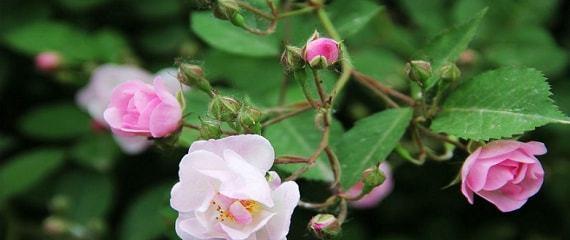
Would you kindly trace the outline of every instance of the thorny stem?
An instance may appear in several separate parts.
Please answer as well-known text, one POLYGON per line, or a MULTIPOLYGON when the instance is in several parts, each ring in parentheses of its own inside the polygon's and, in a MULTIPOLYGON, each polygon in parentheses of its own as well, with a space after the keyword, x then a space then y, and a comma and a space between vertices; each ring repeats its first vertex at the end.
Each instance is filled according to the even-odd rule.
POLYGON ((373 89, 384 93, 388 95, 396 98, 402 101, 408 105, 410 106, 414 106, 416 104, 414 99, 413 99, 407 95, 400 92, 384 85, 378 81, 374 80, 373 78, 362 73, 358 71, 354 70, 352 74, 358 82, 362 84, 371 89, 373 89))
POLYGON ((262 127, 266 127, 277 123, 282 121, 286 119, 304 112, 310 109, 311 109, 311 105, 307 105, 296 109, 284 114, 282 114, 274 118, 267 121, 262 124, 262 127))
POLYGON ((327 100, 326 99, 327 97, 324 89, 322 85, 322 80, 320 77, 318 70, 312 69, 313 77, 315 84, 317 88, 318 92, 321 102, 323 105, 324 106, 327 100))
POLYGON ((339 185, 341 176, 341 172, 340 163, 336 155, 332 149, 328 146, 324 149, 332 169, 334 177, 334 180, 332 184, 331 183, 331 188, 337 191, 340 189, 337 189, 339 185))

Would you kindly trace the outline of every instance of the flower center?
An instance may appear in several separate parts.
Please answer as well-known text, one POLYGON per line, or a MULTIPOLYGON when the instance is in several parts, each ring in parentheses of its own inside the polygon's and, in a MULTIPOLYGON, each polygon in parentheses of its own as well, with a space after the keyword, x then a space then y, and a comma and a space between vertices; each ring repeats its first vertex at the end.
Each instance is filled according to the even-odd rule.
POLYGON ((262 210, 262 206, 258 202, 251 200, 238 200, 232 199, 219 195, 211 202, 212 206, 217 213, 215 219, 220 222, 231 222, 240 224, 244 225, 252 222, 255 215, 262 210))

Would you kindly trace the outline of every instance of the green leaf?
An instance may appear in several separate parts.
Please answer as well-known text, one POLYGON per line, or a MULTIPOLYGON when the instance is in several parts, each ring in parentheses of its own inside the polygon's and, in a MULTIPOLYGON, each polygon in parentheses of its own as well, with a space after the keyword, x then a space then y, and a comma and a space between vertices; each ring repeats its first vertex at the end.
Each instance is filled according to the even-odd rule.
POLYGON ((129 54, 130 50, 129 46, 127 41, 121 33, 109 30, 104 30, 97 33, 94 37, 95 41, 96 40, 99 58, 107 62, 112 62, 119 63, 123 60, 125 56, 129 54))
MULTIPOLYGON (((309 111, 300 115, 283 121, 267 128, 264 134, 273 145, 275 149, 276 156, 289 155, 308 157, 316 150, 320 142, 322 133, 313 124, 315 115, 313 111, 309 111)), ((322 154, 317 161, 316 165, 302 176, 307 179, 314 180, 330 181, 334 178, 327 158, 322 154)), ((342 135, 343 130, 339 121, 335 120, 331 124, 330 135, 331 144, 342 135)), ((275 165, 281 170, 290 173, 302 167, 302 164, 286 164, 282 165, 275 165)))
POLYGON ((278 39, 274 35, 266 36, 260 36, 249 33, 242 29, 233 25, 229 22, 220 20, 213 17, 211 13, 207 12, 200 12, 198 13, 193 13, 191 19, 192 30, 203 40, 215 48, 239 55, 257 57, 262 57, 277 56, 280 52, 278 39))
POLYGON ((107 175, 93 173, 80 171, 74 171, 62 176, 59 180, 56 192, 56 196, 65 198, 68 204, 64 211, 64 216, 73 221, 85 224, 92 220, 104 218, 106 213, 109 211, 112 204, 113 194, 113 187, 112 182, 107 175))
MULTIPOLYGON (((468 46, 471 41, 474 37, 482 20, 488 10, 486 8, 478 13, 470 20, 460 25, 454 27, 448 30, 434 38, 422 52, 430 59, 432 66, 435 72, 444 64, 450 62, 455 62, 459 56, 468 46)), ((428 89, 435 86, 439 79, 435 73, 432 77, 427 80, 426 87, 428 89)))
POLYGON ((33 23, 19 27, 9 32, 5 35, 5 39, 9 46, 23 53, 30 55, 35 55, 41 52, 48 51, 56 51, 63 55, 65 62, 69 64, 73 64, 82 61, 93 59, 97 58, 98 50, 93 46, 96 46, 96 42, 82 31, 64 23, 43 21, 33 23))
POLYGON ((405 62, 403 60, 393 53, 379 48, 366 48, 365 50, 357 51, 351 54, 352 61, 354 65, 358 70, 371 76, 384 84, 394 88, 401 89, 407 86, 408 81, 404 76, 402 69, 404 69, 405 62))
POLYGON ((114 140, 110 134, 96 134, 94 135, 89 135, 81 139, 71 150, 71 155, 73 160, 80 165, 100 171, 106 171, 110 170, 114 163, 114 160, 121 152, 114 140))
POLYGON ((408 0, 399 0, 400 3, 405 10, 405 14, 409 14, 414 23, 420 27, 423 33, 429 35, 435 33, 439 31, 446 26, 446 5, 450 4, 444 0, 430 0, 426 1, 408 0))
POLYGON ((46 140, 57 140, 73 138, 90 131, 90 118, 75 106, 67 103, 59 103, 57 104, 52 104, 39 107, 24 115, 20 122, 20 130, 27 135, 34 138, 46 140))
POLYGON ((335 1, 327 7, 328 10, 333 23, 336 27, 339 33, 343 38, 347 38, 363 29, 366 24, 375 16, 379 13, 382 7, 371 1, 361 0, 359 1, 335 1))
POLYGON ((23 192, 39 183, 47 177, 63 164, 64 156, 63 151, 56 149, 50 149, 46 148, 29 151, 6 160, 4 164, 0 166, 0 202, 12 196, 23 192))
POLYGON ((130 206, 124 218, 120 228, 120 239, 129 240, 145 240, 156 239, 166 232, 166 224, 161 213, 164 205, 168 204, 169 194, 171 185, 161 185, 156 187, 155 187, 138 197, 130 206))
POLYGON ((503 68, 481 74, 463 84, 449 96, 442 107, 441 111, 433 121, 431 127, 434 131, 443 132, 466 139, 481 140, 498 139, 524 133, 537 127, 550 123, 563 123, 570 124, 570 120, 559 111, 550 98, 550 88, 544 76, 538 71, 533 69, 503 68))
POLYGON ((341 165, 341 185, 346 189, 348 189, 360 180, 363 171, 378 164, 379 162, 384 161, 396 146, 404 134, 413 114, 412 108, 398 108, 383 111, 362 119, 358 121, 354 127, 345 133, 335 145, 335 149, 341 165))
POLYGON ((100 6, 105 3, 109 1, 110 0, 58 0, 59 4, 60 4, 66 8, 76 11, 83 11, 100 6))

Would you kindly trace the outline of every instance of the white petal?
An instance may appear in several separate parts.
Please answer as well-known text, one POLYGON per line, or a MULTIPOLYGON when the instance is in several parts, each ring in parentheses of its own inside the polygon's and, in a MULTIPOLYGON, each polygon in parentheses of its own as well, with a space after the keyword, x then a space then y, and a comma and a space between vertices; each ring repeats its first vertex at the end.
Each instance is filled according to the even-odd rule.
POLYGON ((284 183, 273 192, 273 197, 275 204, 274 208, 270 210, 277 214, 267 223, 264 229, 268 233, 267 235, 271 237, 266 239, 270 240, 280 240, 285 238, 289 231, 291 216, 300 199, 299 187, 298 187, 297 183, 290 181, 284 183))

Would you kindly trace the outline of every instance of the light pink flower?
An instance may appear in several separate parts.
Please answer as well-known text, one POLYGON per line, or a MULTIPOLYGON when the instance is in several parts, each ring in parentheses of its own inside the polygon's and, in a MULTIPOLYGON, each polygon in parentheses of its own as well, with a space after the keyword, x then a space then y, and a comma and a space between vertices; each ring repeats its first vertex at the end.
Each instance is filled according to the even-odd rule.
POLYGON ((543 143, 539 142, 531 142, 525 143, 512 140, 497 140, 479 148, 468 157, 464 163, 461 171, 462 181, 461 190, 463 194, 472 205, 474 201, 473 192, 492 203, 502 212, 508 212, 516 210, 523 206, 526 202, 528 198, 536 194, 539 190, 543 182, 544 171, 540 163, 535 157, 535 155, 544 155, 547 151, 543 143))
POLYGON ((35 59, 35 63, 36 67, 39 71, 46 72, 50 72, 55 70, 60 67, 60 66, 62 62, 62 58, 60 54, 56 52, 52 52, 48 51, 49 52, 43 52, 37 55, 35 59))
POLYGON ((141 81, 134 80, 123 83, 114 88, 112 94, 110 103, 104 113, 104 117, 114 133, 120 136, 144 136, 158 138, 167 136, 176 131, 180 127, 182 116, 182 109, 175 96, 170 93, 165 86, 161 78, 157 77, 154 81, 154 85, 147 84, 141 81))
MULTIPOLYGON (((152 83, 153 75, 146 71, 135 66, 125 65, 106 64, 100 66, 94 70, 88 84, 77 93, 76 98, 77 104, 86 110, 90 114, 94 121, 105 128, 110 128, 104 119, 103 114, 110 101, 112 90, 120 84, 132 80, 139 80, 148 83, 152 83)), ((122 136, 114 135, 115 140, 124 152, 131 154, 136 154, 141 152, 148 148, 153 143, 144 136, 122 136)), ((173 68, 167 68, 158 72, 155 76, 161 76, 169 92, 175 95, 180 89, 180 85, 176 77, 177 70, 173 68)))
POLYGON ((306 62, 310 63, 318 57, 324 57, 328 65, 335 63, 338 59, 339 55, 339 44, 335 40, 328 38, 317 38, 306 43, 304 53, 304 57, 306 62))
POLYGON ((265 176, 272 165, 274 160, 274 150, 270 143, 264 138, 258 135, 238 135, 217 140, 197 141, 192 144, 187 155, 181 160, 179 173, 180 181, 173 186, 171 193, 170 205, 180 213, 175 223, 177 235, 185 240, 206 239, 217 239, 280 240, 285 239, 289 229, 291 215, 300 198, 298 186, 295 182, 290 181, 282 183, 277 174, 270 172, 267 180, 265 176))
MULTIPOLYGON (((380 185, 376 187, 369 193, 359 200, 357 201, 350 202, 351 206, 355 208, 371 208, 377 205, 392 192, 394 184, 390 165, 386 162, 380 163, 379 169, 384 173, 385 177, 385 181, 380 185)), ((346 193, 350 196, 359 196, 364 186, 362 182, 358 182, 358 183, 351 187, 346 193)))

